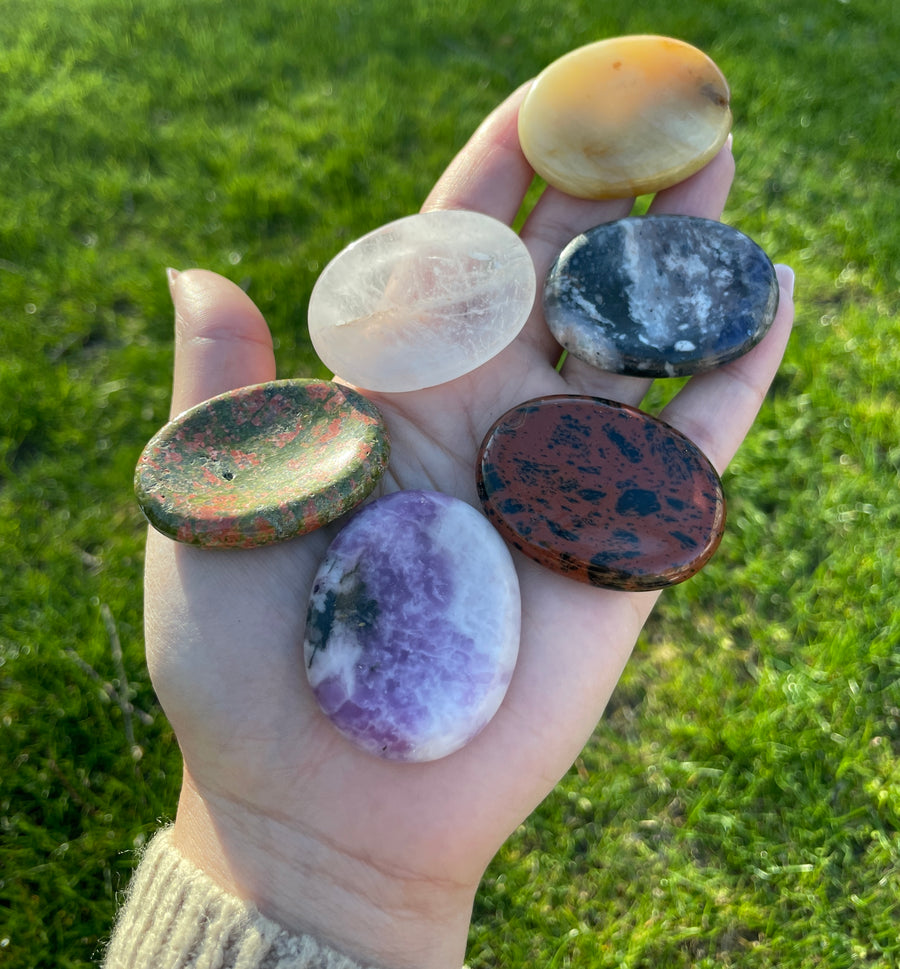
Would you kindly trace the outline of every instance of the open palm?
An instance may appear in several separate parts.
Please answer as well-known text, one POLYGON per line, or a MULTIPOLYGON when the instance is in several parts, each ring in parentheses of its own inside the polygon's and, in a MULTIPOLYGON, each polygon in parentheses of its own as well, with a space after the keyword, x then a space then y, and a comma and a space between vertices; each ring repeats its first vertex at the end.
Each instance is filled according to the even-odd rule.
MULTIPOLYGON (((599 590, 559 576, 516 554, 523 604, 520 658, 508 693, 496 717, 472 743, 443 760, 422 764, 393 763, 364 754, 344 740, 317 709, 303 672, 302 647, 306 606, 314 573, 335 531, 329 527, 281 545, 249 551, 211 551, 176 545, 154 532, 149 536, 146 577, 147 657, 158 694, 177 734, 185 760, 185 781, 174 833, 180 849, 218 881, 291 930, 309 932, 352 956, 386 966, 460 966, 472 899, 485 866, 509 833, 555 785, 589 737, 625 665, 656 595, 599 590)), ((378 490, 431 489, 477 504, 474 471, 477 448, 495 418, 530 397, 572 391, 638 405, 648 382, 601 373, 571 358, 556 372, 559 351, 541 316, 539 302, 523 332, 503 353, 470 375, 434 388, 401 394, 368 394, 385 415, 392 441, 391 464, 378 490)), ((275 379, 275 365, 268 328, 243 292, 214 274, 192 270, 173 279, 177 335, 173 413, 234 387, 275 379)), ((746 357, 688 382, 662 416, 693 439, 721 471, 747 432, 780 360, 791 324, 790 298, 784 292, 778 316, 767 338, 746 357)), ((439 181, 424 208, 467 208, 512 222, 533 176, 515 135, 520 90, 490 116, 439 181)), ((586 202, 547 189, 521 231, 540 279, 567 241, 593 225, 629 214, 632 201, 586 202)), ((701 173, 656 197, 652 210, 718 218, 730 187, 734 163, 727 147, 701 173)))

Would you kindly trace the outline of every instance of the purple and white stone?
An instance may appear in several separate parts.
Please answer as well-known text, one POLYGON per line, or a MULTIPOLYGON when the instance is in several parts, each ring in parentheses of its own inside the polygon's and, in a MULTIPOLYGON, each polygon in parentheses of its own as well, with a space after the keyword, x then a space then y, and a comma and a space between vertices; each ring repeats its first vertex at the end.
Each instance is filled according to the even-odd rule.
POLYGON ((447 382, 478 368, 506 347, 519 334, 532 308, 536 290, 535 270, 529 252, 519 237, 508 225, 475 211, 438 210, 402 218, 372 231, 343 250, 324 268, 311 293, 308 312, 309 335, 319 357, 335 374, 361 388, 385 392, 411 391, 447 382))
POLYGON ((341 733, 360 748, 386 759, 415 762, 434 760, 455 752, 475 737, 496 713, 510 683, 518 652, 522 607, 516 570, 506 544, 478 511, 460 500, 434 492, 408 491, 389 494, 359 510, 331 543, 314 581, 308 609, 304 653, 307 676, 320 707, 341 733))

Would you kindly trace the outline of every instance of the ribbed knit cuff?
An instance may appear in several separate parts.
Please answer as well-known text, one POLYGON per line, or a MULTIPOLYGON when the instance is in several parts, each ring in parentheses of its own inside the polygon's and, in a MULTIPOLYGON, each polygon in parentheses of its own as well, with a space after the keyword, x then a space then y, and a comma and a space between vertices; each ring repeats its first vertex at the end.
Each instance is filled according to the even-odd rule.
POLYGON ((359 964, 307 936, 295 936, 264 916, 252 905, 228 894, 178 852, 172 843, 171 828, 165 828, 151 839, 129 887, 126 902, 120 913, 103 965, 105 969, 177 969, 188 967, 199 969, 364 969, 359 964))

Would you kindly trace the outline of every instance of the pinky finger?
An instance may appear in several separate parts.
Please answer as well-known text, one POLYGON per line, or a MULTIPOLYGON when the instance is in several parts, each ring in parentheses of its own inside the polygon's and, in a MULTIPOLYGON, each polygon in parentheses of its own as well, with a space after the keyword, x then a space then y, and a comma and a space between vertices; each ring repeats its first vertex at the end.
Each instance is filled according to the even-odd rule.
POLYGON ((692 378, 673 399, 659 416, 682 432, 704 452, 720 473, 725 469, 749 431, 778 369, 788 342, 793 322, 793 270, 783 265, 777 267, 780 289, 780 302, 773 324, 763 340, 747 354, 715 370, 692 378))

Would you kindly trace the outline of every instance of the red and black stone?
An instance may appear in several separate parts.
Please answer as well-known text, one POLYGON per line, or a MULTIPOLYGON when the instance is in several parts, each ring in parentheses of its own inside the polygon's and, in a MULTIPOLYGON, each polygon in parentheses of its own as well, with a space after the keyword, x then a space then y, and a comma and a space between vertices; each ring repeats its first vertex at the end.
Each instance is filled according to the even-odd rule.
POLYGON ((179 542, 206 547, 250 548, 282 541, 318 528, 356 507, 372 490, 388 464, 390 446, 383 418, 374 405, 359 393, 329 381, 298 379, 277 381, 242 388, 208 400, 171 420, 151 439, 140 456, 135 473, 135 493, 145 516, 156 529, 179 542))
POLYGON ((486 516, 509 543, 540 564, 573 579, 598 586, 627 590, 652 590, 679 583, 697 573, 717 548, 724 530, 725 505, 720 478, 707 458, 687 437, 660 420, 632 407, 594 397, 561 395, 532 399, 508 412, 493 425, 482 443, 477 471, 477 488, 486 516))

